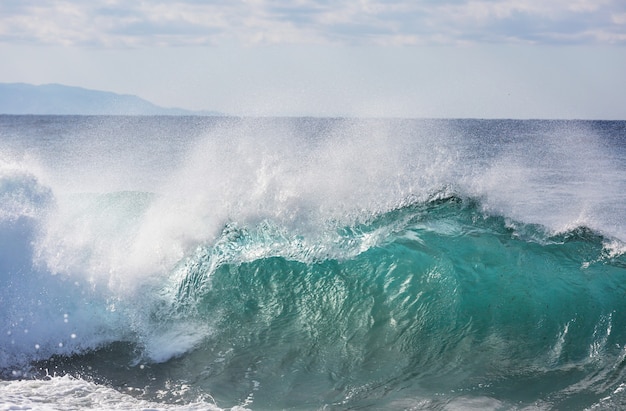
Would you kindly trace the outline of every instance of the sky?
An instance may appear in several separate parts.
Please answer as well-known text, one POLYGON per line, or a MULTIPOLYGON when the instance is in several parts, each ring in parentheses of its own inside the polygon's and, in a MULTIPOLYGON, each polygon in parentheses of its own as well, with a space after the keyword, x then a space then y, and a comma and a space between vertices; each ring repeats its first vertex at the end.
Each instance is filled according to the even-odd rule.
POLYGON ((561 118, 626 119, 626 0, 291 0, 1 0, 0 5, 0 82, 55 83, 135 95, 162 106, 201 110, 216 110, 227 114, 261 116, 326 116, 498 118, 561 118))

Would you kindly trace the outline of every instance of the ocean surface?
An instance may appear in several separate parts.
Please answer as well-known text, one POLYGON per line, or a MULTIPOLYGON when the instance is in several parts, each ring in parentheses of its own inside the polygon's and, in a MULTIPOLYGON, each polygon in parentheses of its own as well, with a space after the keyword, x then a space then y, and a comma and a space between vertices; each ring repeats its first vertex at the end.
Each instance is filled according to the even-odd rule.
POLYGON ((626 121, 564 121, 159 117, 0 116, 0 410, 222 410, 370 410, 626 410, 626 121))

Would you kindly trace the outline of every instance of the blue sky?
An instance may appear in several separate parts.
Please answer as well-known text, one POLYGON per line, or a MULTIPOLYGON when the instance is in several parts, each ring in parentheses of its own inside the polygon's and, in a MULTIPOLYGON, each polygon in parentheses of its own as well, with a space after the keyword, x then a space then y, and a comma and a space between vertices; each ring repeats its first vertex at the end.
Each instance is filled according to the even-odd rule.
POLYGON ((388 0, 325 1, 321 0, 176 1, 92 0, 1 0, 0 13, 0 82, 58 83, 137 95, 163 106, 213 110, 242 115, 325 115, 428 117, 533 118, 593 118, 626 119, 626 0, 388 0))

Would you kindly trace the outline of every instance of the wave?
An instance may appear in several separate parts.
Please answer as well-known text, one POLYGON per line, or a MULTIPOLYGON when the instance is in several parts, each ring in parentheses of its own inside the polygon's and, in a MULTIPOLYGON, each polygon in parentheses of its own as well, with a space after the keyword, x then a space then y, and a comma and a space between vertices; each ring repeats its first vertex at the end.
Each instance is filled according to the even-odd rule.
MULTIPOLYGON (((531 402, 535 399, 525 385, 550 386, 546 402, 559 405, 563 401, 596 401, 621 385, 626 344, 624 305, 626 266, 622 243, 582 226, 557 234, 540 225, 525 224, 485 213, 479 202, 441 193, 424 202, 416 202, 349 226, 339 225, 309 238, 266 220, 251 226, 226 225, 215 241, 203 242, 157 279, 145 277, 131 288, 121 287, 111 272, 105 287, 96 277, 78 283, 74 273, 8 270, 10 282, 2 297, 13 309, 5 314, 7 348, 2 349, 3 370, 12 378, 42 376, 47 374, 83 376, 121 388, 125 384, 143 389, 133 393, 140 401, 160 400, 158 392, 169 392, 165 400, 192 403, 208 393, 220 407, 255 404, 281 407, 334 405, 401 404, 408 398, 425 398, 424 408, 437 407, 432 395, 444 395, 447 402, 470 400, 449 392, 484 392, 486 402, 502 407, 501 399, 531 402), (187 381, 193 376, 189 390, 172 394, 166 387, 173 381, 187 381), (325 394, 320 400, 307 397, 310 387, 325 394), (509 391, 526 392, 519 399, 509 391), (162 372, 169 378, 155 378, 162 372)), ((91 196, 80 208, 92 214, 116 215, 127 222, 154 200, 153 196, 142 192, 91 196)), ((32 239, 34 230, 27 230, 20 235, 32 239)))
POLYGON ((208 333, 188 354, 174 359, 174 369, 204 375, 196 384, 224 405, 243 404, 252 392, 259 407, 318 407, 324 404, 359 406, 390 404, 410 398, 428 398, 426 409, 434 407, 433 396, 440 395, 447 401, 468 400, 455 392, 480 392, 511 406, 516 401, 531 403, 542 395, 528 390, 527 384, 542 386, 548 393, 542 400, 552 404, 595 402, 622 386, 626 319, 624 309, 625 256, 612 252, 610 242, 591 230, 581 228, 554 235, 537 226, 515 226, 504 218, 485 215, 475 203, 455 197, 414 205, 379 216, 368 224, 340 229, 330 246, 311 245, 299 238, 289 239, 266 225, 252 229, 225 229, 216 246, 201 247, 178 266, 170 289, 175 292, 168 316, 197 329, 198 324, 208 325, 208 333), (312 398, 307 395, 311 386, 324 397, 312 398), (256 385, 265 388, 264 394, 255 390, 256 385), (236 388, 227 382, 237 380, 236 388))
MULTIPOLYGON (((581 177, 588 159, 559 157, 567 166, 556 182, 542 177, 545 160, 563 147, 535 148, 530 158, 513 159, 515 150, 484 154, 472 164, 457 138, 433 143, 403 123, 384 126, 394 131, 372 140, 359 138, 372 126, 380 131, 380 124, 339 122, 311 141, 295 138, 291 123, 269 125, 261 121, 218 130, 222 135, 194 141, 184 164, 157 190, 138 189, 80 191, 60 184, 52 169, 27 162, 5 161, 0 168, 0 302, 7 309, 0 313, 0 374, 4 388, 26 393, 40 383, 48 389, 65 384, 87 392, 113 386, 131 408, 148 407, 153 403, 196 406, 272 408, 367 407, 431 409, 454 409, 473 404, 486 410, 532 406, 543 408, 614 408, 624 404, 626 248, 618 221, 622 211, 612 197, 621 180, 608 184, 606 197, 588 187, 607 176, 613 162, 594 155, 606 170, 595 177, 581 177), (263 148, 243 137, 253 131, 268 145, 263 148)), ((569 138, 576 149, 588 144, 569 138)))

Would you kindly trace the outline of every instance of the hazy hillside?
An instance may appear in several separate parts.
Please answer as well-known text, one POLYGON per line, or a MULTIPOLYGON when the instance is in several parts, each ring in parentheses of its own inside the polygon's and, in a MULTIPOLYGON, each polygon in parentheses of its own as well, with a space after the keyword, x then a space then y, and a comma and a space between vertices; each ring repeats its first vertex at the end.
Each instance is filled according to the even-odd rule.
POLYGON ((216 112, 197 112, 180 109, 160 107, 136 96, 118 94, 110 92, 91 90, 78 87, 65 86, 57 84, 35 85, 20 83, 0 83, 0 114, 69 114, 92 115, 220 115, 216 112))

